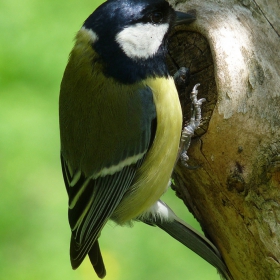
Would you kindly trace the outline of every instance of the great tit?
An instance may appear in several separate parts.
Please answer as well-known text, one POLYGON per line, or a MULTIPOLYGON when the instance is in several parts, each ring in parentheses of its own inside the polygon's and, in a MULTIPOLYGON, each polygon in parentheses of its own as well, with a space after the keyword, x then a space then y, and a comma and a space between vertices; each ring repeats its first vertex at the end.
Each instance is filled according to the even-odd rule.
POLYGON ((120 225, 130 224, 132 220, 139 220, 151 225, 156 225, 194 251, 217 268, 227 278, 227 269, 216 247, 207 239, 179 219, 166 204, 159 199, 168 187, 174 166, 176 162, 182 129, 182 114, 179 100, 173 79, 169 74, 166 63, 167 45, 167 38, 170 31, 176 24, 188 23, 194 20, 194 15, 177 12, 164 0, 108 0, 96 9, 86 20, 77 34, 61 84, 59 107, 62 170, 69 199, 68 216, 71 229, 70 256, 73 269, 78 268, 87 254, 99 278, 104 278, 106 272, 98 242, 102 230, 109 219, 120 225))

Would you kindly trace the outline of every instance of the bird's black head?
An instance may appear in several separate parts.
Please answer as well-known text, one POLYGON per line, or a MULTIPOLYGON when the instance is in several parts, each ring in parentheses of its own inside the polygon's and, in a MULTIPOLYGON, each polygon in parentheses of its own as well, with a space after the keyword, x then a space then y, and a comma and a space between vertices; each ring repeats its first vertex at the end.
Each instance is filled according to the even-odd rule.
POLYGON ((175 23, 176 19, 176 13, 169 3, 163 0, 109 0, 100 6, 88 17, 83 26, 86 30, 90 30, 94 36, 95 40, 92 45, 93 48, 98 54, 104 67, 105 75, 110 76, 123 83, 133 83, 144 79, 151 76, 167 76, 168 72, 165 60, 166 56, 166 39, 169 31, 175 23))

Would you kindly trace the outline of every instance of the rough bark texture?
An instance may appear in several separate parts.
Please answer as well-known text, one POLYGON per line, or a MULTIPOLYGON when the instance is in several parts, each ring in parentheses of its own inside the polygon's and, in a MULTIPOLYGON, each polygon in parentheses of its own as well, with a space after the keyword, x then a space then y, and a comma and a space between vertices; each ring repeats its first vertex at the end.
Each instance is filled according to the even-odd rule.
MULTIPOLYGON (((198 220, 207 236, 215 243, 221 252, 235 280, 280 279, 280 36, 280 0, 256 0, 230 1, 215 0, 209 1, 192 0, 171 2, 178 10, 185 11, 196 8, 197 20, 187 27, 179 26, 170 37, 170 68, 173 73, 180 67, 185 66, 190 68, 191 74, 190 84, 186 92, 189 92, 195 83, 201 83, 198 98, 205 97, 208 101, 201 106, 203 119, 201 127, 197 132, 197 137, 193 139, 188 154, 190 158, 189 165, 199 167, 195 169, 187 169, 178 163, 175 174, 176 183, 175 190, 198 220)), ((189 119, 189 96, 181 93, 185 119, 189 119)))

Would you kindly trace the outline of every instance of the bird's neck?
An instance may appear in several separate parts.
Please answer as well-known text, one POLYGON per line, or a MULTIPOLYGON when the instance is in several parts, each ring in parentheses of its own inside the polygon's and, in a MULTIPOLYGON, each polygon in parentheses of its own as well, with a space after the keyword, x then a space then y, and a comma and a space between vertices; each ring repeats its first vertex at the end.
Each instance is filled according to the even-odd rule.
POLYGON ((146 79, 152 77, 168 77, 169 75, 166 62, 166 49, 165 44, 160 45, 159 49, 153 56, 146 59, 132 59, 126 56, 117 44, 112 48, 105 48, 103 43, 103 47, 97 43, 93 45, 93 47, 100 57, 101 63, 104 66, 103 71, 106 76, 112 77, 121 83, 128 84, 132 84, 146 79))

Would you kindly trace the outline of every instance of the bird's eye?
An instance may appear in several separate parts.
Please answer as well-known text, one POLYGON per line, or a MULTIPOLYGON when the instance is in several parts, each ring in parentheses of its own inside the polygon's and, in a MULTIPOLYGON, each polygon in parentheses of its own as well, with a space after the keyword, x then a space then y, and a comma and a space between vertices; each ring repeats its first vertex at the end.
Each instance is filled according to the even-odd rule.
POLYGON ((163 14, 160 12, 154 12, 150 14, 150 19, 152 23, 157 24, 161 22, 162 22, 163 18, 163 14))

